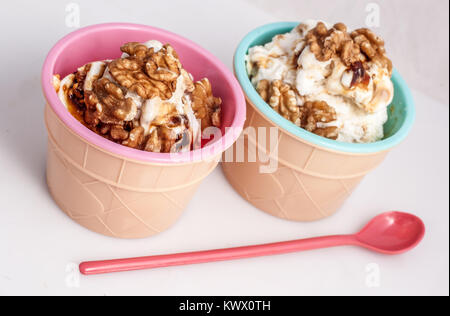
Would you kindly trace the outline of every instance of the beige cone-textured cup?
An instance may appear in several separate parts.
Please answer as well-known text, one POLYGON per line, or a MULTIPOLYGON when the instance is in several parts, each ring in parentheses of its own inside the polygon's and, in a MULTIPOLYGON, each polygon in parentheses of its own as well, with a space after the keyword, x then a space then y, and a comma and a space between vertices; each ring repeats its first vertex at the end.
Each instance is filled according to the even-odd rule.
MULTIPOLYGON (((262 162, 256 154, 257 162, 249 162, 248 155, 260 149, 255 139, 248 134, 244 134, 244 162, 226 162, 222 164, 224 172, 229 182, 240 195, 256 207, 274 216, 295 221, 314 221, 330 216, 343 204, 366 174, 378 166, 386 156, 387 151, 371 154, 351 154, 329 150, 307 142, 281 129, 278 129, 278 157, 272 155, 271 159, 276 159, 278 166, 274 173, 261 173, 261 167, 267 166, 268 162, 262 162)), ((278 127, 260 113, 247 98, 247 119, 245 128, 254 127, 258 138, 258 127, 270 128, 278 127)), ((223 160, 234 155, 241 140, 239 140, 224 156, 223 160)), ((267 150, 261 149, 267 154, 267 150)))
POLYGON ((135 161, 109 153, 88 143, 70 130, 63 124, 47 104, 45 114, 49 138, 48 150, 47 179, 49 190, 58 206, 73 220, 92 231, 109 236, 123 238, 143 238, 162 232, 172 225, 179 217, 201 182, 217 166, 217 161, 163 165, 135 161))
POLYGON ((229 181, 239 194, 259 209, 278 217, 295 221, 314 221, 330 216, 338 210, 364 177, 381 163, 389 151, 406 138, 414 122, 415 116, 414 102, 409 88, 398 72, 394 70, 392 78, 395 92, 393 102, 388 110, 389 118, 384 127, 385 139, 371 144, 350 144, 329 140, 310 133, 296 126, 271 109, 258 94, 249 79, 246 64, 246 56, 250 48, 270 42, 275 35, 287 33, 299 24, 294 22, 282 22, 262 26, 248 34, 242 41, 236 51, 234 63, 234 70, 247 99, 247 119, 245 128, 252 127, 254 131, 248 131, 243 135, 245 147, 242 149, 240 140, 224 154, 224 172, 229 181), (261 131, 268 135, 271 128, 277 130, 278 134, 274 141, 279 147, 271 147, 268 143, 269 137, 260 147, 257 141, 261 131), (244 150, 245 156, 242 163, 235 157, 234 162, 229 162, 231 156, 235 155, 237 150, 244 150), (269 154, 273 162, 268 166, 265 158, 269 154), (276 169, 271 173, 266 173, 269 169, 276 169), (255 151, 264 153, 261 157, 255 151), (279 148, 275 152, 270 148, 279 148))

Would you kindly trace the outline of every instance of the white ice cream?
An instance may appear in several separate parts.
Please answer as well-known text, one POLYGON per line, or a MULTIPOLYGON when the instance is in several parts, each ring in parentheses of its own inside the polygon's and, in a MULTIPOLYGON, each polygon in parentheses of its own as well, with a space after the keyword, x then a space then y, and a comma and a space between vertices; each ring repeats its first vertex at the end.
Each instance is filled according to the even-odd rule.
MULTIPOLYGON (((261 79, 270 81, 281 80, 296 88, 298 95, 298 105, 302 106, 305 101, 325 101, 336 110, 337 120, 326 125, 337 126, 339 132, 338 141, 360 143, 365 143, 378 141, 384 137, 383 126, 388 119, 387 108, 392 101, 394 93, 393 84, 388 70, 381 68, 377 63, 369 63, 370 67, 366 71, 370 78, 369 84, 365 87, 359 85, 351 87, 353 75, 337 56, 325 62, 319 61, 306 45, 305 40, 306 33, 315 27, 318 21, 309 20, 287 34, 275 36, 271 42, 263 46, 257 46, 250 49, 247 58, 247 69, 255 87, 261 79)), ((331 26, 325 23, 328 28, 331 26)))
POLYGON ((67 94, 68 89, 73 85, 73 83, 75 76, 74 74, 67 75, 63 80, 59 81, 59 80, 55 75, 54 77, 53 84, 57 92, 58 96, 66 108, 69 109, 69 103, 70 101, 67 94))

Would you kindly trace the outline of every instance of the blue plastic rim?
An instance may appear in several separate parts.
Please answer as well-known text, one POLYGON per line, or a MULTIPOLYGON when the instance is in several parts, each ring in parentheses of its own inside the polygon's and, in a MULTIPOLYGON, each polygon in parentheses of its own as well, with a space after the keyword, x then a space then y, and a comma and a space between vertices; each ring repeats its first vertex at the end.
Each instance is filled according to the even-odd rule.
POLYGON ((256 29, 247 35, 239 45, 235 54, 234 66, 236 75, 246 95, 257 108, 268 118, 277 125, 288 132, 310 143, 333 150, 350 153, 358 153, 362 154, 379 152, 388 150, 397 145, 405 139, 409 133, 415 120, 415 110, 414 101, 410 90, 406 83, 399 73, 394 69, 392 78, 395 93, 393 101, 388 110, 389 119, 384 126, 385 138, 377 142, 365 144, 346 143, 328 139, 317 135, 300 128, 274 111, 259 95, 249 79, 246 68, 246 55, 251 47, 259 45, 263 45, 271 41, 274 36, 289 32, 299 24, 299 22, 282 22, 278 23, 265 25, 256 29))

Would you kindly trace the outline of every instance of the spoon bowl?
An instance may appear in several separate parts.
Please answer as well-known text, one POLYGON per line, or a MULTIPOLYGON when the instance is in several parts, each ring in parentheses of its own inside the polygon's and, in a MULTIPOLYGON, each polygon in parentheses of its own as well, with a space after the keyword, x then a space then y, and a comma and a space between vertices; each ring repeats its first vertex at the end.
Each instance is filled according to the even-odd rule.
POLYGON ((367 224, 359 233, 355 235, 356 240, 364 247, 374 251, 386 254, 400 254, 408 251, 417 246, 425 236, 425 226, 422 220, 415 215, 399 212, 387 212, 376 217, 367 224))

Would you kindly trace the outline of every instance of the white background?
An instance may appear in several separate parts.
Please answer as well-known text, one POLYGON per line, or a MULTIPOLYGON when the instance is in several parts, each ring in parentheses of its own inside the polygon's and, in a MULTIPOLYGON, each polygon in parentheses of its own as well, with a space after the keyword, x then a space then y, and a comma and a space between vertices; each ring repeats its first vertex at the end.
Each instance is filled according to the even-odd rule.
MULTIPOLYGON (((49 195, 45 184, 46 134, 43 122, 43 99, 40 89, 40 69, 47 52, 58 39, 74 29, 65 25, 67 1, 10 1, 1 5, 0 18, 1 40, 1 85, 0 162, 3 172, 0 178, 0 294, 121 295, 410 295, 449 295, 449 197, 448 4, 447 0, 423 1, 397 0, 376 2, 380 5, 380 27, 375 30, 386 39, 389 52, 396 66, 411 85, 417 105, 417 121, 409 138, 391 153, 383 164, 367 177, 339 213, 328 219, 313 223, 293 223, 270 217, 249 205, 233 191, 224 178, 220 168, 207 178, 177 224, 169 230, 155 237, 136 241, 116 240, 92 233, 72 222, 56 207, 49 195), (69 271, 73 265, 85 260, 104 259, 188 251, 294 239, 320 235, 355 232, 377 213, 394 209, 413 212, 423 218, 427 226, 427 237, 416 250, 401 256, 389 257, 354 248, 339 248, 273 257, 80 278, 78 287, 72 287, 78 276, 69 271), (379 265, 380 283, 378 287, 368 287, 366 281, 371 264, 379 265)), ((341 21, 355 27, 364 25, 367 1, 259 1, 215 0, 207 1, 185 0, 147 1, 79 1, 81 26, 97 23, 114 21, 142 23, 164 28, 189 38, 211 51, 230 67, 234 50, 242 37, 256 27, 269 22, 321 18, 334 22, 341 21)))

